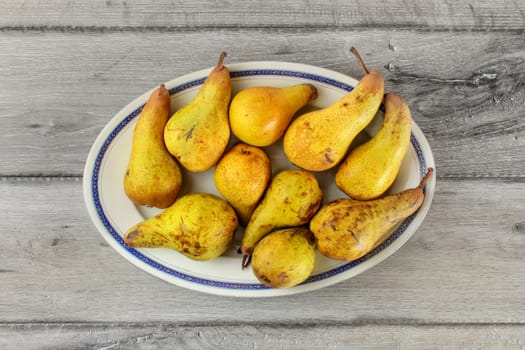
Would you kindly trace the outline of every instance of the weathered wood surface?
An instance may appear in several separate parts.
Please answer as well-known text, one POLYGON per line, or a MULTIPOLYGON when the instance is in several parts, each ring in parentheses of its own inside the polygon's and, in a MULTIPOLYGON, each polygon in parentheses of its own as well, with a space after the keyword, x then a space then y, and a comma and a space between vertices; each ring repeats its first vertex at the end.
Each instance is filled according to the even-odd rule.
POLYGON ((381 349, 411 349, 415 350, 448 349, 458 350, 471 349, 500 349, 513 350, 522 349, 525 342, 525 336, 521 325, 449 325, 428 325, 360 324, 352 325, 336 323, 323 323, 305 324, 301 326, 286 324, 253 324, 239 323, 220 325, 198 324, 146 323, 123 324, 119 323, 55 324, 14 324, 5 329, 0 328, 0 346, 6 344, 7 348, 32 349, 57 349, 56 344, 61 344, 60 349, 164 349, 169 348, 198 349, 226 349, 235 350, 258 349, 277 349, 304 350, 305 348, 314 350, 381 349))
POLYGON ((0 2, 0 196, 0 349, 40 349, 265 348, 392 349, 470 348, 521 349, 525 348, 525 94, 523 87, 525 67, 525 4, 521 1, 369 1, 351 2, 339 0, 312 1, 167 1, 109 0, 77 1, 8 0, 0 2), (109 247, 90 221, 82 199, 82 172, 88 151, 101 129, 123 106, 157 84, 201 68, 212 67, 220 50, 229 51, 228 62, 275 60, 313 64, 356 77, 362 73, 347 49, 356 45, 370 66, 383 71, 388 89, 398 91, 408 100, 415 120, 429 140, 436 162, 438 179, 433 204, 423 224, 405 246, 381 264, 352 279, 318 291, 283 298, 251 299, 212 296, 172 286, 132 266, 109 247))
POLYGON ((187 321, 192 322, 285 322, 300 325, 303 321, 322 320, 341 322, 452 323, 523 323, 525 312, 525 258, 523 254, 525 243, 525 202, 523 198, 523 183, 502 183, 498 181, 446 180, 439 181, 433 204, 425 221, 408 243, 387 260, 355 278, 324 289, 294 296, 256 300, 212 296, 183 289, 158 280, 130 264, 112 249, 96 231, 84 209, 80 180, 76 178, 20 178, 0 180, 2 224, 0 232, 3 242, 0 246, 0 322, 62 321, 123 322, 187 321))
POLYGON ((510 1, 497 0, 459 1, 419 0, 410 2, 394 0, 381 1, 377 0, 361 1, 329 0, 314 2, 303 0, 281 1, 277 0, 259 1, 213 1, 199 0, 187 1, 181 0, 169 1, 165 0, 152 2, 141 0, 101 0, 85 1, 5 0, 0 3, 0 28, 16 29, 31 28, 97 30, 101 27, 151 30, 178 29, 258 27, 283 28, 297 27, 362 28, 386 27, 391 28, 415 28, 439 30, 513 30, 522 31, 525 23, 525 13, 523 9, 523 3, 518 0, 510 1))
POLYGON ((522 87, 525 76, 525 36, 520 34, 476 33, 425 33, 381 30, 302 33, 298 31, 279 32, 242 30, 237 32, 155 33, 70 33, 10 32, 0 33, 0 45, 4 64, 0 65, 0 106, 3 128, 0 137, 0 175, 8 176, 45 175, 82 175, 84 163, 92 143, 104 125, 124 106, 156 85, 193 71, 213 66, 220 50, 228 50, 228 62, 263 60, 279 60, 317 65, 359 78, 361 71, 355 59, 347 50, 352 46, 359 48, 370 67, 381 69, 385 76, 387 90, 398 92, 409 101, 414 119, 427 136, 434 152, 440 177, 522 177, 525 173, 525 152, 508 152, 525 148, 525 91, 522 87))

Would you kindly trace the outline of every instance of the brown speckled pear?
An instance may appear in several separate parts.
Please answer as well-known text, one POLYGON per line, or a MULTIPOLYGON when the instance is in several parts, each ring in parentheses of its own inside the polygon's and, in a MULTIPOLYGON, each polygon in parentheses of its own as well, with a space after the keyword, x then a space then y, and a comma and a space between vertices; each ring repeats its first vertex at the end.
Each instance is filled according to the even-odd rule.
POLYGON ((369 141, 352 150, 342 163, 337 171, 335 179, 337 186, 344 192, 353 199, 368 200, 376 198, 385 193, 395 180, 410 144, 411 126, 411 116, 409 108, 405 101, 398 95, 393 93, 387 93, 384 98, 385 112, 384 120, 381 128, 369 141))
POLYGON ((163 136, 163 132, 170 113, 170 97, 166 87, 162 85, 153 91, 139 116, 134 130, 131 153, 124 179, 124 189, 127 196, 136 204, 164 208, 168 207, 175 201, 181 190, 182 178, 180 169, 175 159, 170 155, 165 146, 163 136))
POLYGON ((161 247, 173 249, 194 260, 211 260, 221 255, 231 246, 235 231, 238 226, 238 221, 234 209, 224 200, 212 194, 200 193, 194 193, 183 196, 171 206, 158 215, 139 223, 128 230, 124 236, 124 241, 127 246, 138 248, 156 248, 161 247))
POLYGON ((186 105, 174 113, 166 125, 164 132, 164 138, 167 149, 187 169, 194 172, 206 171, 217 163, 228 145, 230 137, 230 130, 228 118, 228 109, 231 97, 231 80, 229 70, 222 64, 226 54, 222 52, 216 67, 211 71, 203 85, 194 99, 186 105))
POLYGON ((427 173, 416 188, 408 189, 399 193, 368 201, 362 201, 346 198, 335 200, 323 206, 310 222, 310 229, 316 237, 318 250, 326 256, 335 259, 351 261, 360 258, 369 252, 390 233, 392 229, 419 209, 424 199, 423 187, 432 175, 433 169, 429 168, 427 173))
POLYGON ((252 270, 257 279, 263 284, 269 287, 276 288, 289 288, 297 285, 305 281, 311 274, 315 265, 315 238, 311 232, 305 228, 288 228, 271 232, 260 240, 255 247, 252 257, 252 270))
POLYGON ((285 133, 283 145, 285 154, 292 163, 301 168, 312 171, 323 171, 337 166, 346 154, 354 138, 372 121, 378 110, 384 94, 384 80, 382 74, 378 71, 368 71, 362 62, 356 50, 352 48, 359 60, 366 74, 359 82, 355 88, 340 99, 328 107, 301 115, 292 122, 285 133))
POLYGON ((278 228, 300 226, 308 223, 319 208, 322 201, 323 195, 322 191, 317 180, 310 172, 300 169, 290 169, 279 172, 272 180, 263 198, 256 208, 249 221, 242 238, 240 249, 243 255, 242 264, 243 268, 247 266, 249 262, 249 258, 255 246, 260 239, 268 233, 278 228))
POLYGON ((295 113, 301 108, 317 97, 317 89, 311 84, 304 83, 295 85, 283 87, 257 86, 244 89, 235 95, 232 100, 229 111, 229 118, 232 131, 240 140, 248 144, 261 147, 271 145, 281 138, 295 113))
POLYGON ((267 154, 260 148, 241 143, 235 145, 225 154, 218 163, 214 172, 214 182, 217 189, 228 202, 237 212, 241 225, 245 226, 248 222, 254 210, 267 187, 271 177, 271 163, 267 154))

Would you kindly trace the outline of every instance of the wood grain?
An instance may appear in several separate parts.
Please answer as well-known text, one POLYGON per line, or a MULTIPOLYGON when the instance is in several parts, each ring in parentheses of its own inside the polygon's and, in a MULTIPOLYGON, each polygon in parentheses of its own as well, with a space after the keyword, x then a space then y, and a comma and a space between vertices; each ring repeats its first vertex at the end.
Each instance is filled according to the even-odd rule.
POLYGON ((333 0, 238 1, 124 0, 5 0, 0 2, 0 194, 0 349, 119 349, 196 348, 423 349, 524 349, 525 339, 525 200, 525 89, 525 3, 521 1, 385 0, 355 1, 333 0), (369 66, 384 72, 387 90, 399 92, 409 102, 414 118, 430 142, 436 160, 438 180, 433 204, 425 221, 408 243, 384 262, 354 278, 317 291, 282 298, 246 299, 213 296, 173 286, 141 271, 118 255, 100 236, 88 216, 82 197, 82 172, 89 149, 103 126, 126 104, 154 86, 190 72, 214 65, 219 51, 228 50, 228 63, 259 60, 273 60, 306 63, 330 69, 359 78, 362 73, 348 50, 352 45, 358 48, 369 66))
POLYGON ((397 252, 379 265, 351 279, 317 291, 286 297, 257 299, 214 296, 177 287, 162 281, 133 266, 110 247, 99 234, 90 220, 84 207, 80 180, 76 178, 5 178, 0 181, 0 191, 3 195, 0 204, 1 221, 0 232, 0 323, 49 322, 198 322, 202 323, 245 322, 314 324, 318 322, 409 324, 448 323, 525 323, 525 257, 522 252, 525 241, 525 208, 523 183, 513 183, 446 180, 439 181, 433 203, 428 216, 413 237, 397 252))
POLYGON ((0 325, 0 346, 4 349, 87 349, 164 349, 168 348, 201 349, 228 349, 235 350, 258 349, 354 349, 412 349, 416 350, 437 349, 522 349, 525 341, 524 326, 518 324, 504 325, 476 324, 458 325, 454 324, 432 325, 420 325, 330 324, 303 325, 289 324, 249 324, 244 323, 219 325, 209 324, 145 323, 118 324, 107 323, 61 324, 14 324, 0 325))
POLYGON ((5 0, 0 3, 0 27, 18 30, 30 28, 49 30, 97 30, 101 27, 130 30, 180 29, 253 27, 262 28, 310 28, 314 27, 331 28, 413 28, 431 30, 482 30, 511 30, 522 31, 525 23, 525 5, 520 1, 496 1, 482 0, 466 2, 449 0, 445 1, 428 1, 420 0, 409 2, 393 0, 381 1, 377 0, 352 2, 341 0, 326 0, 313 3, 306 0, 281 1, 271 0, 262 2, 252 1, 232 1, 222 2, 201 0, 185 1, 179 0, 150 2, 142 0, 105 0, 83 1, 5 0))
POLYGON ((525 152, 512 151, 525 148, 525 91, 522 86, 525 78, 525 36, 520 34, 474 33, 425 33, 394 30, 334 31, 321 30, 316 32, 248 30, 222 31, 192 33, 164 32, 68 33, 0 32, 1 59, 5 64, 0 65, 0 115, 3 127, 0 137, 0 176, 81 176, 88 152, 96 136, 113 115, 135 98, 158 84, 199 69, 214 66, 219 51, 226 50, 229 54, 228 62, 263 60, 279 60, 317 65, 359 78, 362 72, 348 50, 352 45, 360 49, 368 65, 385 73, 387 91, 397 91, 409 101, 414 119, 428 138, 434 153, 439 177, 504 178, 521 182, 525 173, 525 152))

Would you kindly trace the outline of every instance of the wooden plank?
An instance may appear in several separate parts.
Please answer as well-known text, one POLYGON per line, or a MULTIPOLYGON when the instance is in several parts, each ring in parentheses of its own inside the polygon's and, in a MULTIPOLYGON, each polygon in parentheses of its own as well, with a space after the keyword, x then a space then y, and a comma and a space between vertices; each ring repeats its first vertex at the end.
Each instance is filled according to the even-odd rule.
POLYGON ((271 0, 263 2, 246 1, 231 2, 227 3, 201 0, 187 1, 157 1, 153 3, 142 0, 107 0, 81 1, 5 0, 0 3, 0 27, 9 28, 37 28, 61 30, 65 28, 90 27, 104 27, 133 29, 150 28, 194 28, 225 27, 229 28, 248 27, 294 27, 301 28, 322 27, 345 28, 422 28, 436 30, 523 30, 525 5, 519 1, 497 1, 481 0, 468 2, 450 1, 426 1, 422 0, 407 2, 397 0, 354 2, 339 0, 318 1, 314 4, 306 0, 279 1, 271 0))
POLYGON ((125 324, 99 323, 34 324, 0 324, 0 346, 4 349, 40 349, 44 348, 77 349, 160 349, 173 348, 196 349, 229 349, 233 350, 256 349, 345 349, 405 349, 409 350, 482 348, 487 349, 522 349, 525 341, 525 327, 521 325, 469 325, 446 324, 442 325, 388 325, 366 324, 362 325, 334 324, 251 324, 241 323, 229 325, 201 324, 139 323, 125 324))
POLYGON ((385 75, 387 91, 398 91, 410 104, 414 119, 427 136, 435 154, 438 177, 491 177, 522 178, 525 173, 525 152, 515 151, 525 148, 525 91, 522 87, 525 76, 525 36, 518 33, 427 33, 392 30, 339 31, 321 30, 313 32, 248 30, 227 31, 179 32, 114 32, 74 33, 0 32, 1 59, 0 72, 0 115, 3 131, 0 135, 0 176, 29 176, 33 175, 80 176, 89 150, 95 138, 111 117, 130 101, 158 84, 199 69, 213 66, 219 51, 228 50, 228 62, 263 60, 278 60, 312 64, 360 78, 362 72, 348 50, 351 45, 359 48, 370 68, 380 69, 385 75))
POLYGON ((2 222, 0 226, 0 323, 49 322, 144 322, 256 323, 263 322, 286 324, 326 322, 358 324, 495 323, 525 323, 525 255, 524 188, 522 183, 505 183, 476 180, 472 181, 440 180, 429 214, 414 236, 395 254, 377 266, 351 279, 317 291, 287 297, 248 299, 213 296, 180 288, 162 281, 136 268, 108 246, 90 221, 82 201, 81 182, 78 178, 0 179, 0 218, 2 222))

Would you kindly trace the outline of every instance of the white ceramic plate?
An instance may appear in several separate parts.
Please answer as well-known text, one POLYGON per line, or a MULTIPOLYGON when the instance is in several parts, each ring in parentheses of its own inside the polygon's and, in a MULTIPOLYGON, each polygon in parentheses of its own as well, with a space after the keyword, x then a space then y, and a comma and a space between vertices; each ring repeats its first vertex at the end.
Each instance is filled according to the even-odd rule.
MULTIPOLYGON (((125 107, 113 117, 101 132, 92 146, 85 167, 83 186, 85 201, 92 220, 102 235, 114 249, 130 262, 149 273, 173 284, 194 290, 215 294, 243 297, 277 296, 314 290, 340 282, 358 274, 377 264, 395 252, 411 237, 422 222, 430 206, 435 186, 435 172, 425 188, 426 194, 424 202, 419 211, 407 219, 383 242, 367 255, 353 262, 343 262, 326 258, 317 252, 316 265, 311 277, 303 284, 287 289, 271 289, 260 284, 249 269, 241 270, 241 257, 237 252, 242 230, 237 231, 235 244, 223 256, 208 262, 193 261, 175 251, 165 248, 135 249, 124 246, 122 237, 125 231, 133 225, 160 212, 158 209, 136 206, 126 196, 123 189, 123 179, 130 153, 132 136, 137 117, 152 91, 148 91, 125 107)), ((317 86, 319 97, 309 105, 308 109, 324 107, 340 98, 357 84, 356 80, 340 73, 317 67, 301 64, 265 61, 231 64, 227 65, 231 72, 233 93, 250 86, 260 85, 283 86, 306 82, 317 86)), ((431 149, 419 127, 414 122, 412 131, 411 144, 404 161, 399 175, 389 192, 394 193, 418 184, 428 167, 435 167, 431 149)), ((165 83, 171 94, 172 112, 191 100, 201 86, 211 68, 189 74, 165 83)), ((207 192, 220 195, 213 185, 213 169, 207 172, 195 174, 183 171, 183 194, 191 192, 207 192)), ((334 185, 334 170, 315 174, 324 190, 324 203, 346 196, 334 185)), ((292 167, 283 154, 281 143, 265 148, 272 160, 273 173, 292 167)), ((380 126, 382 115, 378 116, 367 129, 368 134, 373 134, 380 126)))

